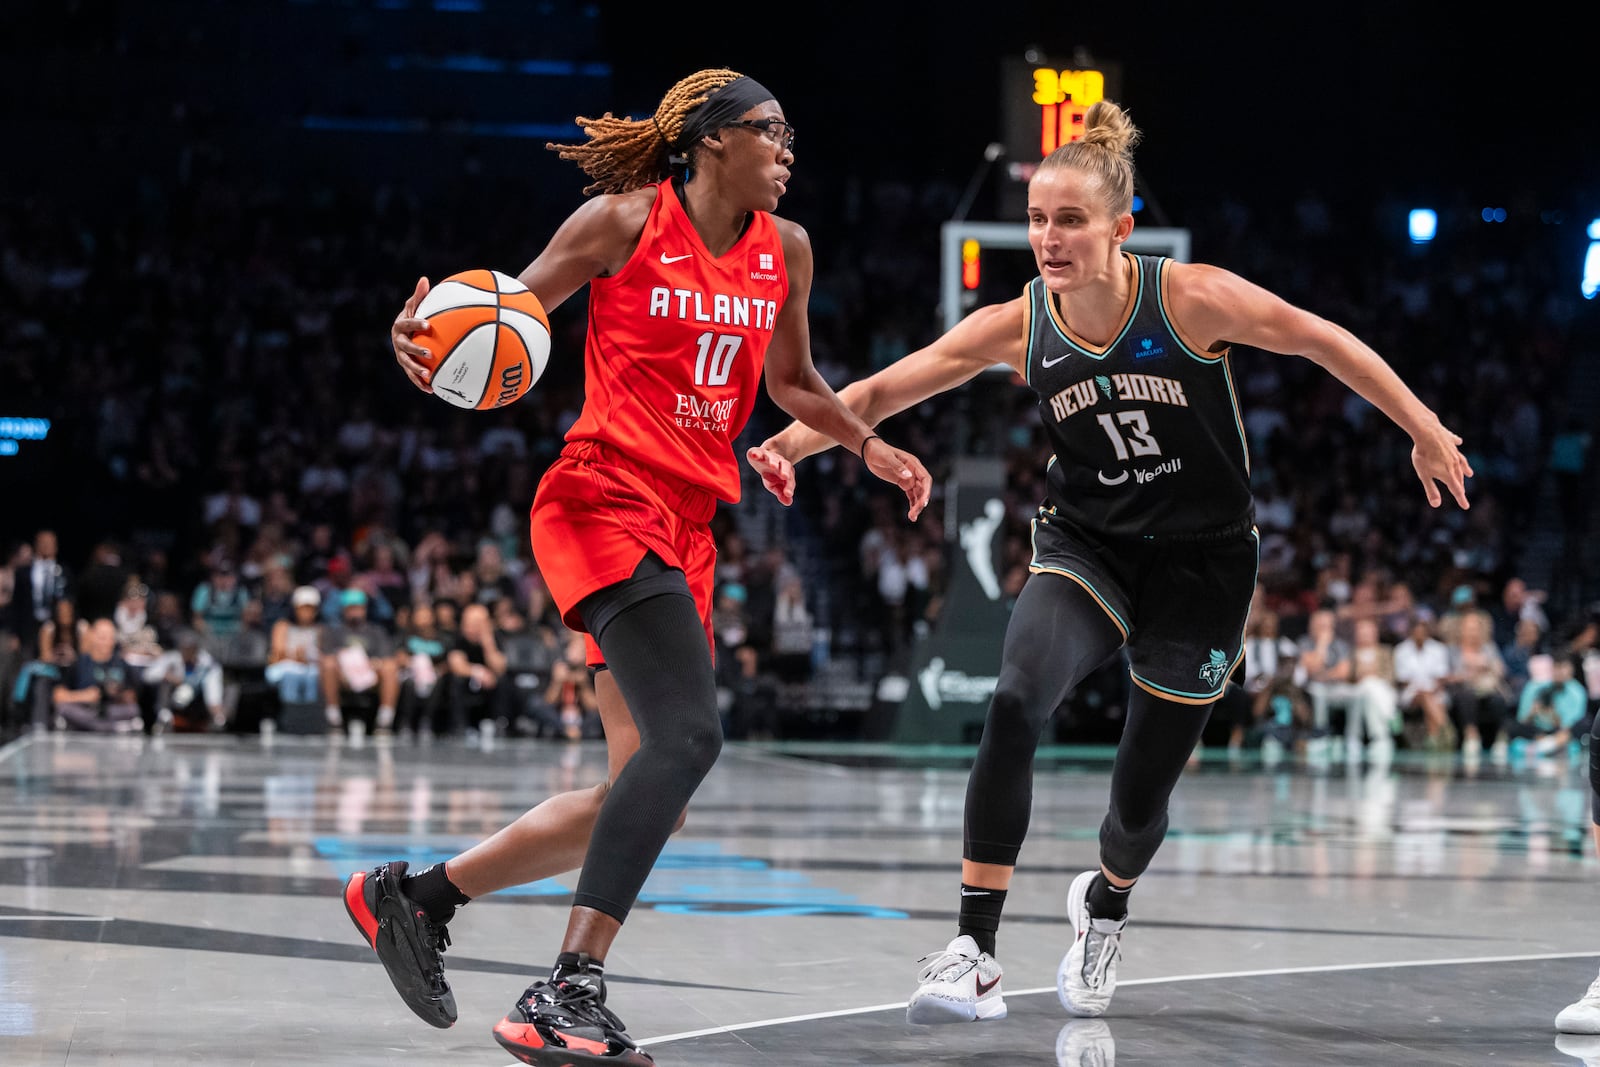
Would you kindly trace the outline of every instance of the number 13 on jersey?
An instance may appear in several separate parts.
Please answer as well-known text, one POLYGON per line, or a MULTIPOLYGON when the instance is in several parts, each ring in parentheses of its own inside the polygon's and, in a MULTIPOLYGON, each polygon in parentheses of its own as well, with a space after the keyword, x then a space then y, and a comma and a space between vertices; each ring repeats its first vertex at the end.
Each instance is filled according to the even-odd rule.
POLYGON ((743 335, 727 335, 706 331, 698 337, 694 382, 698 386, 717 386, 726 384, 729 378, 733 362, 742 344, 743 335))

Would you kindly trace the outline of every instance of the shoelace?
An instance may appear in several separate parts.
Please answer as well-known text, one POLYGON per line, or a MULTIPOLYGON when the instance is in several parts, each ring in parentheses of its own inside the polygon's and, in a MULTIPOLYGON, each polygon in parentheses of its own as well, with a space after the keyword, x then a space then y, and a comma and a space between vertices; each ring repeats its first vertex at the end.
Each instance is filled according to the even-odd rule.
POLYGON ((917 977, 920 984, 936 979, 943 981, 953 981, 962 976, 968 971, 977 966, 978 959, 945 949, 938 953, 923 957, 917 962, 925 964, 917 977))
POLYGON ((432 950, 439 960, 438 965, 429 976, 434 987, 442 987, 445 982, 441 955, 451 944, 447 924, 437 924, 424 917, 422 921, 422 939, 424 946, 432 950))
POLYGON ((608 1036, 619 1036, 626 1033, 625 1023, 603 1003, 601 990, 596 986, 578 982, 538 982, 528 988, 524 996, 536 1004, 541 995, 581 1020, 608 1032, 608 1036))
POLYGON ((1597 977, 1590 985, 1582 1000, 1600 1000, 1600 977, 1597 977))
MULTIPOLYGON (((1120 955, 1120 939, 1124 923, 1116 923, 1114 931, 1096 930, 1096 923, 1103 921, 1091 919, 1086 936, 1083 978, 1090 988, 1098 989, 1103 982, 1108 967, 1120 955)), ((1113 925, 1108 920, 1106 925, 1113 925)))

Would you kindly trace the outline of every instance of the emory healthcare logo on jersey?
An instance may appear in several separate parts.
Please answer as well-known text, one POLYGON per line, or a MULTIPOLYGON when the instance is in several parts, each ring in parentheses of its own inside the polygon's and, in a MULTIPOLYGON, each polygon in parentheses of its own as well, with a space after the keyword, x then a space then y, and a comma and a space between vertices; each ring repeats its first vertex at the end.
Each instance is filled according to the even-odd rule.
POLYGON ((750 280, 777 282, 779 278, 775 264, 775 253, 752 253, 749 258, 750 280))
POLYGON ((1229 667, 1226 654, 1222 650, 1211 649, 1209 661, 1200 668, 1199 677, 1207 686, 1214 687, 1220 685, 1229 667))

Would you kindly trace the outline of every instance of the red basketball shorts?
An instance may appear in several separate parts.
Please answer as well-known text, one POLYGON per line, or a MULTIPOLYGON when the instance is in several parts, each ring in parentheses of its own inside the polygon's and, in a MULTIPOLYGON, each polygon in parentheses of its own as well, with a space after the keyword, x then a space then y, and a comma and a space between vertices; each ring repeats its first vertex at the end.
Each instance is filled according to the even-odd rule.
POLYGON ((576 609, 580 601, 590 594, 631 577, 648 550, 685 575, 714 654, 711 624, 716 552, 709 523, 716 510, 717 498, 704 489, 642 466, 602 444, 587 441, 570 444, 541 478, 529 516, 534 559, 566 626, 585 635, 589 665, 600 665, 605 659, 576 609))

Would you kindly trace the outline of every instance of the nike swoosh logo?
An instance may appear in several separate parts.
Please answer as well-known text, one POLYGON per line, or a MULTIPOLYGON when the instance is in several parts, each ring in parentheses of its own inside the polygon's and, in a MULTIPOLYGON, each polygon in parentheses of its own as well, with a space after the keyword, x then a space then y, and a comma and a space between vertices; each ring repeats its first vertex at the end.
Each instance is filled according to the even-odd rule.
POLYGON ((985 896, 990 895, 990 891, 969 891, 964 888, 961 892, 961 896, 966 897, 985 896))
POLYGON ((988 983, 984 983, 981 978, 977 980, 975 986, 977 995, 981 997, 998 985, 1002 976, 997 975, 995 979, 988 983))
POLYGON ((693 254, 687 254, 671 257, 669 257, 663 252, 660 257, 660 262, 665 265, 668 265, 686 259, 693 258, 693 254))
POLYGON ((1053 359, 1041 358, 1041 367, 1048 369, 1070 357, 1071 353, 1067 353, 1053 359))

